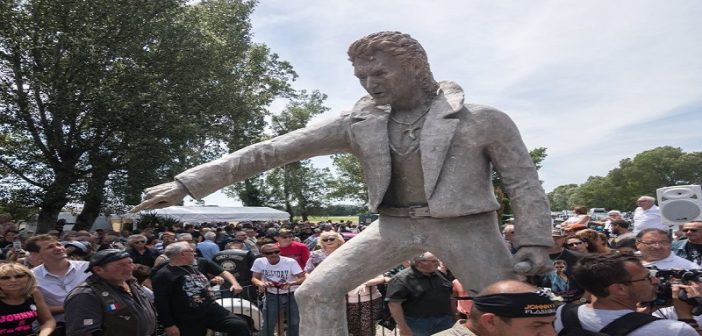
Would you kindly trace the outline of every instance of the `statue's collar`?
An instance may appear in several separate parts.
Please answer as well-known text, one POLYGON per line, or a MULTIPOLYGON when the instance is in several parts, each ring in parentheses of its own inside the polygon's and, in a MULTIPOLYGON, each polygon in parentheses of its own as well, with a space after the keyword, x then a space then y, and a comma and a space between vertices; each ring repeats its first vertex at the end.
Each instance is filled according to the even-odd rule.
MULTIPOLYGON (((442 115, 447 115, 455 113, 463 108, 464 100, 464 93, 461 87, 453 81, 440 81, 436 96, 433 101, 431 109, 435 115, 437 111, 442 115)), ((374 100, 370 95, 366 95, 357 101, 351 113, 352 117, 364 119, 370 115, 375 115, 380 116, 389 114, 391 110, 390 105, 376 105, 374 100)))

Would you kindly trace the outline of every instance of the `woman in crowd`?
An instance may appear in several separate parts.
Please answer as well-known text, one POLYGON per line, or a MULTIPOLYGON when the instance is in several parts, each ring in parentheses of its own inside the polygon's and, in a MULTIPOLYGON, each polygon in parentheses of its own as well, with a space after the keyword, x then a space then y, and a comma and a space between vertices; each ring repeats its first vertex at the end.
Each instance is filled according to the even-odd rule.
POLYGON ((547 280, 552 291, 556 295, 561 295, 568 292, 571 289, 569 284, 570 280, 566 273, 567 263, 563 260, 558 259, 553 261, 554 270, 546 274, 547 280))
POLYGON ((571 236, 573 237, 568 238, 565 243, 565 247, 569 250, 577 252, 583 254, 587 254, 589 253, 588 248, 588 243, 579 238, 575 236, 571 236))
MULTIPOLYGON (((347 317, 349 330, 349 334, 355 336, 367 335, 371 336, 375 335, 375 321, 381 319, 382 307, 382 296, 377 287, 379 285, 385 283, 385 279, 381 274, 373 279, 369 280, 347 293, 347 317)), ((326 231, 321 233, 317 244, 319 249, 312 252, 304 269, 309 274, 328 256, 341 246, 344 242, 343 238, 339 233, 332 231, 326 231)))
POLYGON ((587 213, 587 208, 583 206, 577 206, 572 209, 575 215, 569 218, 560 225, 562 229, 567 232, 574 232, 578 230, 586 228, 591 218, 587 213))
POLYGON ((0 264, 0 330, 2 330, 2 335, 14 336, 31 335, 35 335, 32 325, 34 321, 39 320, 38 336, 49 336, 54 331, 56 324, 41 293, 36 287, 36 281, 33 274, 29 269, 22 265, 17 263, 0 264))
POLYGON ((605 235, 596 231, 592 229, 585 229, 577 232, 575 236, 588 244, 587 248, 589 253, 599 253, 601 254, 608 253, 612 250, 609 246, 605 235))

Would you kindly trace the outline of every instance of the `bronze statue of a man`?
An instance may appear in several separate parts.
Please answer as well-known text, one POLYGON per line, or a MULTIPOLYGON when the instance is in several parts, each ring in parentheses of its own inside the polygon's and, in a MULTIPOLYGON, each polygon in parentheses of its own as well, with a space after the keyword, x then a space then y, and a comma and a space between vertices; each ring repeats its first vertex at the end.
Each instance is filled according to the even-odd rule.
POLYGON ((460 86, 452 82, 435 82, 424 49, 409 35, 398 32, 380 32, 362 38, 351 45, 348 54, 360 83, 369 94, 356 103, 352 110, 339 116, 236 151, 219 159, 188 170, 176 176, 175 181, 146 189, 146 200, 133 211, 176 205, 186 194, 199 199, 223 187, 274 167, 315 156, 336 153, 351 153, 361 160, 368 186, 370 211, 380 213, 379 219, 327 258, 295 293, 302 312, 300 334, 307 336, 347 335, 344 302, 344 294, 361 283, 400 263, 413 254, 430 251, 443 260, 466 288, 478 290, 495 281, 514 277, 513 264, 527 261, 531 267, 526 273, 533 274, 545 271, 549 265, 546 249, 552 245, 549 205, 533 163, 515 125, 507 115, 491 107, 464 103, 464 94, 460 86), (517 253, 512 257, 501 239, 496 212, 499 208, 491 181, 492 167, 500 174, 516 218, 514 245, 517 253))

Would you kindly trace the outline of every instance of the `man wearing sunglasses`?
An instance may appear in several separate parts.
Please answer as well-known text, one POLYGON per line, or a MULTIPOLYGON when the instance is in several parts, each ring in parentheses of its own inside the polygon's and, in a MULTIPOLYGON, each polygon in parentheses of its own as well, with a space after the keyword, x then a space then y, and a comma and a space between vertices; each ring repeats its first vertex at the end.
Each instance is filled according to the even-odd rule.
MULTIPOLYGON (((665 335, 670 336, 699 336, 694 328, 684 322, 665 319, 656 319, 641 313, 636 313, 634 320, 617 320, 623 316, 636 311, 638 303, 653 301, 657 294, 657 288, 660 282, 653 273, 643 266, 637 257, 614 254, 602 255, 596 254, 583 257, 574 268, 574 278, 584 289, 596 298, 590 303, 579 305, 572 303, 559 307, 556 316, 555 329, 561 335, 561 330, 580 328, 593 332, 602 331, 606 328, 611 328, 610 323, 623 324, 622 328, 629 328, 633 329, 619 334, 633 336, 665 335), (578 318, 576 322, 569 316, 578 318), (569 312, 575 313, 574 317, 569 312)), ((677 311, 679 319, 692 319, 690 305, 686 308, 677 311)), ((581 335, 585 333, 571 332, 564 335, 581 335)))
POLYGON ((297 262, 301 269, 305 269, 304 268, 310 256, 310 251, 306 245, 302 243, 295 241, 292 231, 285 229, 281 229, 275 237, 276 242, 277 241, 276 245, 280 250, 282 256, 294 259, 297 262))
POLYGON ((675 255, 693 262, 699 265, 702 264, 702 221, 693 221, 683 224, 683 225, 681 230, 687 239, 676 241, 673 245, 672 249, 675 255))
POLYGON ((264 320, 262 328, 263 336, 273 336, 277 323, 280 311, 286 310, 288 329, 287 336, 298 336, 299 322, 299 311, 293 293, 305 279, 305 274, 297 262, 291 258, 281 256, 281 250, 276 244, 266 244, 259 249, 264 257, 256 259, 251 269, 252 273, 252 283, 265 293, 265 301, 263 310, 264 320))

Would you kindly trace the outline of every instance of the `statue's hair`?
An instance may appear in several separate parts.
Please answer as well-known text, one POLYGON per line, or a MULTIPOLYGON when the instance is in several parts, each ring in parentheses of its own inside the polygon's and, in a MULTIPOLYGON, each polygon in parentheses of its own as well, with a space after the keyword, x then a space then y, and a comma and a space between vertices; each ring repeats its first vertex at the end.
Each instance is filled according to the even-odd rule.
POLYGON ((350 61, 354 64, 357 59, 373 60, 373 53, 381 52, 398 59, 402 65, 408 67, 408 70, 414 70, 423 89, 429 96, 435 96, 438 88, 438 84, 434 79, 429 64, 426 52, 417 40, 416 40, 409 35, 398 32, 385 31, 372 34, 364 37, 352 43, 347 52, 350 61))

